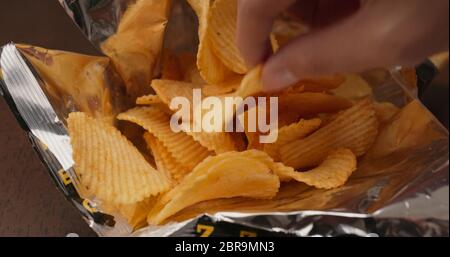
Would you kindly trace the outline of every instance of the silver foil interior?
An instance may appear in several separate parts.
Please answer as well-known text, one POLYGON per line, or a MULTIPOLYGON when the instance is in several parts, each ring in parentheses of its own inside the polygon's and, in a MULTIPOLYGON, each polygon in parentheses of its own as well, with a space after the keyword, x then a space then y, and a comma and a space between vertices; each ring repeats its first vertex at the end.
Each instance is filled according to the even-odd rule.
MULTIPOLYGON (((444 135, 441 139, 424 146, 404 150, 371 162, 362 162, 347 184, 340 188, 326 191, 311 189, 301 198, 285 199, 281 206, 272 206, 263 212, 247 204, 246 210, 226 209, 227 205, 220 212, 201 215, 179 223, 174 222, 158 227, 151 226, 133 232, 124 219, 118 216, 113 217, 101 214, 101 206, 96 206, 95 199, 83 199, 76 194, 76 183, 74 188, 67 187, 61 179, 59 172, 66 171, 75 182, 77 179, 72 167, 71 147, 67 131, 61 121, 64 117, 53 108, 42 88, 42 81, 34 70, 24 59, 12 43, 3 47, 0 58, 4 96, 19 121, 28 132, 33 146, 47 166, 50 174, 65 195, 80 211, 94 231, 103 236, 199 236, 198 225, 214 226, 214 236, 242 236, 243 231, 251 235, 272 236, 449 236, 449 193, 448 170, 449 159, 448 140, 448 131, 435 119, 435 129, 444 135)), ((64 5, 71 14, 80 16, 76 19, 91 41, 97 45, 114 32, 126 4, 134 1, 109 0, 99 1, 95 4, 87 0, 66 0, 64 5)), ((169 25, 165 48, 174 51, 193 50, 196 43, 195 17, 182 0, 176 0, 169 25)), ((375 97, 378 101, 389 101, 401 107, 416 96, 407 90, 397 72, 393 70, 382 80, 372 81, 375 97)), ((369 81, 371 75, 366 75, 369 81)))

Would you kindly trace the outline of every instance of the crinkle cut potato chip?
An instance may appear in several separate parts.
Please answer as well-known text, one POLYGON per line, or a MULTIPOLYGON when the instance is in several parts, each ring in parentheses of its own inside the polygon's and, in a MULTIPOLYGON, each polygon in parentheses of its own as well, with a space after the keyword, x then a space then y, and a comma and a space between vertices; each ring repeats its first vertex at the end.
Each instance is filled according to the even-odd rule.
MULTIPOLYGON (((172 100, 177 97, 183 97, 188 99, 192 108, 193 102, 193 89, 199 89, 200 87, 191 83, 177 81, 165 80, 152 80, 151 86, 155 91, 158 96, 164 104, 166 104, 170 109, 170 104, 172 100)), ((171 111, 177 111, 177 109, 172 108, 171 111)))
POLYGON ((237 47, 236 40, 237 16, 237 0, 215 0, 210 12, 208 27, 210 39, 215 53, 218 57, 225 65, 229 69, 238 74, 244 74, 248 72, 246 65, 237 47))
POLYGON ((154 69, 162 49, 163 39, 171 7, 171 0, 138 0, 128 8, 122 18, 117 30, 116 34, 108 38, 101 46, 102 51, 111 58, 117 71, 125 82, 127 94, 133 101, 138 97, 145 94, 150 93, 148 86, 153 76, 154 69))
POLYGON ((146 142, 147 146, 152 153, 155 159, 156 165, 159 170, 165 172, 176 182, 180 181, 184 176, 190 172, 190 170, 182 164, 176 160, 164 145, 155 137, 147 131, 144 135, 144 139, 146 142))
POLYGON ((345 76, 339 75, 333 75, 331 76, 324 76, 316 78, 304 79, 301 80, 291 87, 285 90, 286 92, 291 93, 311 92, 320 93, 327 92, 336 89, 342 85, 346 80, 345 76))
POLYGON ((156 170, 149 164, 138 150, 115 128, 89 117, 83 113, 71 113, 67 121, 73 149, 73 156, 75 163, 75 169, 76 173, 79 177, 81 184, 85 187, 87 191, 101 201, 112 204, 133 204, 143 200, 153 195, 156 195, 169 189, 169 179, 166 174, 156 170))
POLYGON ((154 107, 139 107, 118 115, 117 119, 131 122, 137 124, 155 136, 168 150, 173 156, 177 160, 184 165, 190 170, 194 168, 199 163, 204 159, 213 154, 184 132, 174 133, 170 126, 170 117, 159 109, 154 107))
POLYGON ((280 161, 279 152, 280 147, 289 143, 296 140, 302 139, 315 131, 320 128, 321 124, 321 120, 316 118, 317 119, 306 120, 302 120, 296 123, 286 126, 280 128, 278 133, 278 137, 276 142, 271 144, 265 144, 263 149, 267 153, 275 160, 280 161))
POLYGON ((345 149, 337 149, 339 150, 332 151, 319 166, 311 170, 303 172, 297 172, 293 169, 290 170, 285 168, 280 173, 280 168, 278 170, 280 177, 289 177, 295 179, 295 180, 320 189, 330 189, 339 187, 345 184, 348 179, 357 167, 357 162, 355 154, 351 150, 345 149))
POLYGON ((194 140, 198 142, 204 147, 211 151, 215 152, 217 154, 233 151, 237 151, 239 143, 236 143, 231 133, 223 132, 213 132, 209 133, 204 131, 200 132, 187 132, 188 135, 192 136, 194 140))
POLYGON ((332 113, 344 110, 349 108, 353 105, 352 102, 342 97, 327 94, 323 93, 314 93, 306 92, 308 93, 303 93, 283 94, 279 96, 279 109, 281 113, 288 111, 291 111, 296 113, 303 117, 307 117, 324 113, 332 113))
POLYGON ((159 206, 160 210, 151 213, 148 218, 149 224, 159 224, 166 219, 187 207, 197 203, 209 200, 222 198, 245 197, 261 199, 271 199, 277 194, 280 184, 279 178, 271 170, 266 164, 256 159, 247 157, 243 154, 238 152, 232 152, 208 158, 198 165, 190 174, 185 177, 181 183, 161 198, 159 206))
POLYGON ((321 128, 311 135, 303 139, 297 140, 285 145, 280 148, 280 157, 283 163, 296 169, 315 166, 325 159, 326 155, 331 151, 338 148, 346 148, 351 150, 356 156, 360 156, 367 152, 367 151, 373 143, 378 133, 378 122, 372 101, 368 99, 364 99, 356 104, 351 108, 340 113, 335 119, 325 126, 321 128))
POLYGON ((259 93, 263 92, 262 87, 262 79, 261 81, 263 65, 262 67, 262 65, 256 67, 247 73, 244 77, 239 88, 237 90, 233 95, 237 97, 241 97, 245 99, 246 97, 253 96, 259 93))
POLYGON ((212 1, 210 0, 187 0, 196 13, 198 17, 199 23, 199 39, 200 43, 198 47, 197 61, 197 65, 203 80, 210 84, 217 84, 227 80, 226 79, 233 75, 233 72, 227 68, 215 54, 213 50, 208 30, 208 19, 210 12, 212 1))
POLYGON ((139 105, 151 105, 158 104, 162 103, 162 100, 156 95, 145 95, 147 96, 142 96, 138 98, 137 97, 136 104, 139 105))

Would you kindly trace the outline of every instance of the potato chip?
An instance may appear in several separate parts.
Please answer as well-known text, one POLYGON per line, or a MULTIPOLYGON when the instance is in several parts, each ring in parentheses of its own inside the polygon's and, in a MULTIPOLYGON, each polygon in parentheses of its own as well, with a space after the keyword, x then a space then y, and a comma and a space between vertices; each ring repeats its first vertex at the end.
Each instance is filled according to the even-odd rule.
POLYGON ((283 94, 279 96, 279 109, 281 113, 287 111, 294 112, 303 117, 308 117, 317 115, 323 113, 332 113, 347 109, 351 107, 352 103, 348 100, 344 98, 337 96, 321 93, 293 93, 291 94, 283 94))
POLYGON ((311 135, 303 139, 297 140, 285 145, 280 148, 280 155, 282 162, 291 167, 298 168, 313 167, 323 161, 329 152, 338 148, 348 148, 357 156, 363 155, 373 143, 378 133, 378 122, 372 102, 368 98, 359 102, 349 109, 339 114, 335 119, 325 126, 321 128, 311 135))
POLYGON ((239 88, 238 87, 237 91, 232 95, 241 97, 245 99, 246 97, 253 96, 259 93, 263 92, 262 87, 262 83, 261 79, 262 73, 262 65, 256 67, 247 73, 244 77, 239 88))
POLYGON ((138 98, 137 97, 136 104, 139 105, 152 105, 159 104, 163 103, 161 99, 156 95, 145 95, 147 96, 142 96, 138 98))
POLYGON ((118 115, 117 119, 127 121, 138 124, 156 137, 165 146, 175 159, 191 170, 204 159, 213 154, 205 148, 184 132, 174 133, 170 126, 170 116, 162 112, 160 109, 152 107, 139 107, 118 115))
POLYGON ((147 132, 143 135, 149 149, 153 154, 158 170, 165 172, 177 183, 185 176, 191 171, 181 163, 177 161, 163 144, 155 137, 147 132))
POLYGON ((118 213, 127 219, 128 223, 132 226, 134 230, 136 230, 147 226, 147 216, 153 207, 156 202, 157 197, 151 197, 139 202, 134 204, 122 205, 118 205, 118 213))
POLYGON ((199 39, 200 43, 198 47, 197 64, 199 70, 202 77, 207 83, 212 84, 217 84, 223 82, 233 74, 221 61, 215 54, 213 50, 208 30, 208 18, 210 14, 211 0, 187 0, 196 13, 198 17, 199 23, 199 39))
POLYGON ((339 149, 338 150, 332 151, 319 166, 311 170, 304 172, 297 172, 293 170, 284 169, 280 173, 280 169, 277 170, 278 174, 295 179, 295 180, 320 189, 330 189, 339 187, 345 184, 348 179, 356 169, 357 162, 356 157, 349 149, 339 149))
POLYGON ((169 0, 152 1, 142 0, 138 0, 135 4, 131 5, 124 14, 118 27, 116 34, 108 38, 101 46, 102 51, 111 58, 117 71, 125 82, 127 93, 133 100, 139 96, 150 93, 148 87, 153 75, 153 71, 162 48, 164 34, 167 23, 171 5, 169 0))
POLYGON ((227 152, 234 151, 238 151, 238 144, 234 140, 231 133, 223 132, 213 132, 209 133, 204 131, 200 132, 187 132, 188 135, 192 136, 194 140, 198 142, 204 147, 211 151, 215 152, 217 154, 221 154, 227 152))
MULTIPOLYGON (((177 81, 163 80, 153 80, 151 84, 152 88, 154 89, 156 93, 163 103, 170 107, 170 104, 173 98, 179 97, 183 97, 189 100, 192 108, 193 104, 193 89, 199 88, 198 86, 191 83, 177 81)), ((172 109, 172 111, 177 111, 177 109, 172 109)))
POLYGON ((382 124, 389 122, 398 112, 399 114, 400 109, 393 104, 388 102, 384 102, 380 103, 375 103, 374 106, 377 117, 379 122, 382 124))
POLYGON ((237 0, 216 0, 213 5, 210 11, 210 15, 208 25, 208 31, 214 52, 227 68, 238 74, 244 74, 248 72, 246 65, 237 47, 236 33, 237 25, 237 0))
POLYGON ((325 92, 335 89, 341 86, 346 80, 344 76, 338 75, 332 76, 324 76, 316 78, 303 79, 298 82, 286 91, 293 93, 310 92, 314 92, 318 93, 325 92))
POLYGON ((406 106, 387 123, 380 129, 380 132, 373 146, 364 158, 378 158, 406 148, 420 146, 428 144, 435 140, 443 137, 434 126, 434 118, 432 114, 418 101, 417 100, 410 103, 406 106))
POLYGON ((367 97, 372 96, 373 92, 369 84, 360 76, 355 74, 345 76, 345 82, 341 84, 338 88, 331 90, 332 93, 338 96, 340 96, 350 100, 358 100, 367 97))
POLYGON ((278 138, 276 142, 271 144, 265 144, 263 149, 267 153, 275 160, 280 161, 279 150, 280 147, 289 143, 303 138, 309 135, 315 131, 320 127, 321 123, 321 119, 312 119, 310 120, 301 120, 300 122, 296 123, 286 126, 280 128, 278 134, 278 138))
POLYGON ((228 153, 208 158, 200 164, 176 187, 161 198, 160 201, 163 208, 152 215, 149 215, 148 220, 149 224, 159 224, 166 219, 187 207, 197 203, 209 200, 221 198, 246 197, 261 199, 269 199, 274 197, 278 191, 280 184, 278 177, 273 173, 267 165, 255 159, 246 157, 245 154, 237 152, 228 153))
POLYGON ((112 204, 133 204, 143 200, 148 197, 165 191, 169 189, 169 179, 165 173, 156 170, 151 166, 134 146, 115 128, 89 117, 83 113, 71 113, 67 121, 73 149, 73 156, 75 163, 75 170, 80 180, 81 184, 85 187, 87 191, 101 201, 112 204))

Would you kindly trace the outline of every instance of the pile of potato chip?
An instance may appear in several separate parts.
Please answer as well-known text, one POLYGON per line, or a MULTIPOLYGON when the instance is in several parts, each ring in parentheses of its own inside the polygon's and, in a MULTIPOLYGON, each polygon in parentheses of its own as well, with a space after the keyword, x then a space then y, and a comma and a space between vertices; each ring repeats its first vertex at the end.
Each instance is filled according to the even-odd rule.
MULTIPOLYGON (((302 80, 289 89, 276 93, 266 94, 261 91, 261 66, 249 71, 235 45, 237 0, 187 0, 199 18, 199 44, 197 56, 189 53, 178 54, 170 53, 163 56, 161 79, 153 79, 150 84, 140 85, 143 81, 133 77, 145 70, 145 78, 150 74, 143 66, 156 63, 156 53, 151 53, 140 59, 138 54, 125 54, 120 50, 141 46, 127 36, 140 37, 135 30, 143 29, 138 21, 143 19, 142 13, 150 17, 159 17, 157 13, 167 13, 167 8, 151 8, 152 4, 160 5, 163 1, 139 0, 126 14, 117 34, 103 46, 107 54, 112 53, 115 66, 131 93, 142 92, 138 87, 142 86, 155 93, 137 97, 135 107, 116 116, 117 123, 138 126, 142 129, 138 137, 148 146, 146 151, 135 146, 126 131, 122 130, 117 126, 82 112, 71 113, 67 121, 72 144, 76 172, 89 197, 96 200, 102 210, 124 216, 135 229, 150 224, 155 225, 167 223, 171 217, 190 206, 206 201, 242 197, 252 199, 273 199, 287 181, 321 189, 331 189, 343 186, 357 168, 358 158, 366 154, 376 140, 381 125, 398 116, 399 109, 390 103, 377 103, 373 101, 371 87, 360 75, 340 75, 302 80), (248 131, 245 127, 245 133, 208 132, 173 132, 169 124, 171 115, 178 110, 170 107, 172 98, 183 96, 192 101, 193 89, 202 89, 203 96, 279 96, 279 125, 277 142, 263 145, 259 140, 260 133, 248 131)), ((273 34, 274 52, 277 47, 277 35, 273 34)), ((389 137, 390 132, 384 132, 384 137, 389 137)))

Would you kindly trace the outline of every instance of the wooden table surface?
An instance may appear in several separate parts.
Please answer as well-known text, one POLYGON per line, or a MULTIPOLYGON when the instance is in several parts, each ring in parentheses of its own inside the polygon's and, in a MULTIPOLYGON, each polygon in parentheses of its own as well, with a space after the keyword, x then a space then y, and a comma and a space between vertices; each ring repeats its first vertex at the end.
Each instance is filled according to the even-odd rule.
MULTIPOLYGON (((63 194, 58 191, 31 146, 24 131, 20 128, 2 97, 0 97, 0 236, 65 236, 69 233, 75 233, 81 236, 95 236, 76 209, 64 199, 63 194)), ((91 46, 59 6, 56 0, 1 0, 0 5, 0 46, 11 41, 28 43, 48 48, 68 50, 90 54, 97 53, 96 49, 91 46)), ((430 107, 437 115, 442 117, 444 123, 448 126, 448 75, 442 81, 443 86, 436 87, 437 92, 429 92, 428 102, 430 107)), ((444 73, 448 74, 448 66, 444 73)))

